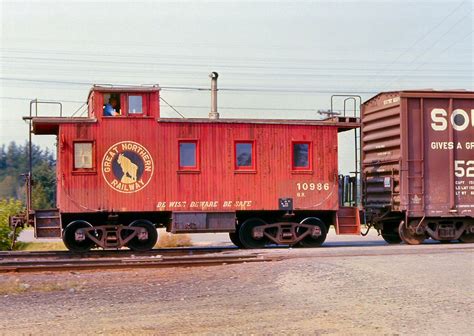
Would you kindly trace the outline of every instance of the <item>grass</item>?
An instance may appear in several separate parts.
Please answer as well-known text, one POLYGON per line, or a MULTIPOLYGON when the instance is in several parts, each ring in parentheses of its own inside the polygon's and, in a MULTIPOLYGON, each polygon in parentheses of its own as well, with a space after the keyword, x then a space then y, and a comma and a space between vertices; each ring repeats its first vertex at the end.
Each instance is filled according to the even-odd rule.
POLYGON ((56 282, 32 283, 21 282, 20 279, 17 279, 4 282, 0 282, 0 295, 12 295, 25 293, 30 292, 48 292, 65 291, 67 290, 72 291, 76 291, 84 289, 85 284, 81 284, 76 282, 64 282, 60 283, 56 282))
POLYGON ((156 245, 154 246, 157 248, 162 248, 169 247, 167 248, 176 247, 184 247, 193 246, 192 241, 189 235, 185 234, 174 234, 167 232, 162 232, 159 237, 159 239, 156 245))
POLYGON ((48 251, 67 250, 63 242, 59 242, 17 242, 16 245, 16 250, 33 251, 48 251))

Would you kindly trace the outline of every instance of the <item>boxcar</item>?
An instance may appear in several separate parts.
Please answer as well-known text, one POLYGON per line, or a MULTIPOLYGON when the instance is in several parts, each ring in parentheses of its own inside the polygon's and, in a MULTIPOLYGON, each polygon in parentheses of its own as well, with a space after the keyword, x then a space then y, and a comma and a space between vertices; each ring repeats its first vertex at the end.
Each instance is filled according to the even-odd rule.
POLYGON ((360 230, 358 208, 339 207, 338 192, 337 133, 359 127, 359 118, 333 118, 326 120, 272 120, 218 119, 213 111, 212 118, 184 119, 161 118, 160 114, 159 87, 109 87, 93 86, 88 99, 88 115, 84 117, 52 117, 30 116, 33 134, 52 134, 57 136, 57 208, 47 210, 29 209, 26 220, 34 226, 37 237, 62 237, 67 247, 75 251, 85 251, 93 247, 116 248, 127 246, 135 250, 146 250, 153 247, 157 239, 156 226, 163 226, 173 233, 229 232, 231 240, 238 246, 250 248, 274 244, 318 246, 324 241, 329 225, 335 225, 338 234, 358 234, 360 230))
POLYGON ((447 241, 459 239, 466 242, 474 242, 474 93, 465 91, 440 91, 405 91, 380 93, 362 105, 362 167, 364 187, 363 198, 368 221, 381 231, 385 240, 391 243, 398 243, 402 240, 410 244, 418 244, 428 237, 436 240, 447 241))

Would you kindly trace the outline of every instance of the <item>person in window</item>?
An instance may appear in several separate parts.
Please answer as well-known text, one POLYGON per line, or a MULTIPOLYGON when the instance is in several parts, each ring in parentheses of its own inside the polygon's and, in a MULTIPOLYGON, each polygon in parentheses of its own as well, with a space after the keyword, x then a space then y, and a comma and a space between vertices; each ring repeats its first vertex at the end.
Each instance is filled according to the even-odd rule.
POLYGON ((118 101, 117 98, 113 97, 112 96, 109 100, 109 102, 104 106, 103 115, 106 116, 118 116, 119 114, 116 109, 117 109, 118 105, 118 101))

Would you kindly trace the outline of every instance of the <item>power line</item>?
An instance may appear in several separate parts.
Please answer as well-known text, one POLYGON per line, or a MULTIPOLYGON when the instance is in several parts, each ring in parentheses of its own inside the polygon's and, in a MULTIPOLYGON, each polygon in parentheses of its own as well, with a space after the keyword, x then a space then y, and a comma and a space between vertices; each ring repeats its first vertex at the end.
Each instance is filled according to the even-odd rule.
MULTIPOLYGON (((473 31, 471 31, 467 34, 463 36, 460 39, 456 40, 447 47, 437 54, 440 55, 444 53, 449 50, 452 46, 458 43, 463 40, 469 36, 474 33, 474 29, 473 31)), ((417 70, 424 65, 430 61, 428 60, 424 62, 418 65, 419 66, 412 70, 415 71, 417 70)), ((471 88, 472 86, 472 80, 471 82, 471 88)), ((471 76, 472 78, 472 75, 471 76)))
MULTIPOLYGON (((14 100, 29 101, 36 99, 37 98, 21 97, 2 96, 0 96, 0 99, 10 100, 14 100)), ((45 98, 41 100, 54 101, 72 103, 79 103, 83 104, 85 102, 83 101, 69 100, 65 100, 49 99, 45 98)))
MULTIPOLYGON (((176 62, 172 63, 168 62, 144 61, 139 62, 135 61, 118 61, 107 58, 83 59, 71 58, 43 57, 23 56, 8 56, 0 55, 0 59, 19 61, 17 60, 32 61, 57 62, 64 62, 68 67, 72 63, 94 64, 117 65, 148 66, 147 67, 157 66, 176 67, 182 68, 189 67, 209 68, 209 63, 192 63, 176 62)), ((287 70, 292 71, 299 70, 307 72, 312 71, 366 71, 371 70, 366 67, 353 69, 355 67, 334 67, 322 66, 316 67, 308 65, 303 67, 299 66, 283 66, 277 62, 273 65, 268 65, 271 61, 267 60, 264 65, 253 65, 248 62, 244 64, 238 64, 232 63, 228 64, 216 62, 213 63, 213 66, 218 68, 243 69, 247 70, 270 69, 287 70)), ((319 62, 326 64, 334 62, 339 65, 345 60, 338 60, 337 62, 329 60, 323 60, 319 62)), ((306 63, 295 59, 287 60, 297 64, 306 63)), ((307 64, 314 64, 314 60, 308 60, 307 64)), ((372 66, 375 61, 367 62, 368 65, 372 66)), ((188 70, 182 73, 189 73, 188 70)), ((351 60, 351 64, 355 63, 351 60)), ((257 60, 251 60, 254 62, 257 60)))
MULTIPOLYGON (((469 13, 465 15, 460 19, 458 20, 452 25, 450 27, 443 35, 435 40, 428 48, 424 48, 423 52, 416 57, 410 62, 409 66, 413 64, 419 59, 427 53, 431 49, 441 40, 449 33, 458 25, 461 23, 464 18, 471 16, 474 11, 470 11, 469 13)), ((384 86, 384 90, 394 83, 398 81, 402 76, 399 76, 384 86)))
MULTIPOLYGON (((259 92, 282 93, 314 93, 337 94, 376 94, 378 91, 359 91, 335 89, 334 90, 330 89, 322 90, 324 89, 302 89, 280 88, 261 88, 243 87, 245 88, 237 87, 224 87, 219 89, 219 91, 234 92, 259 92)), ((22 78, 0 77, 0 80, 24 82, 43 83, 47 83, 69 85, 86 85, 91 86, 95 84, 88 82, 65 81, 61 80, 28 79, 22 78)), ((210 91, 210 88, 187 86, 160 86, 160 89, 165 90, 182 90, 205 91, 210 91)), ((114 86, 137 86, 137 84, 114 84, 114 86)), ((143 85, 151 85, 149 84, 140 84, 143 85)))
MULTIPOLYGON (((79 65, 74 69, 77 71, 71 71, 70 63, 64 62, 65 63, 43 65, 37 64, 20 64, 9 65, 10 62, 3 62, 4 69, 4 75, 9 72, 13 72, 17 76, 23 73, 30 75, 34 71, 41 73, 53 74, 62 76, 73 77, 82 72, 94 73, 95 76, 99 75, 109 76, 113 73, 113 78, 136 78, 138 73, 143 74, 148 77, 154 74, 168 78, 186 78, 194 80, 198 80, 203 78, 202 71, 197 69, 179 70, 157 68, 149 67, 148 63, 141 63, 141 67, 115 66, 111 68, 101 65, 94 61, 97 66, 93 66, 86 64, 79 65), (85 67, 81 70, 77 67, 85 67)), ((233 79, 238 79, 243 77, 248 81, 258 80, 287 79, 319 80, 321 78, 328 80, 349 80, 349 78, 356 78, 359 82, 365 78, 382 77, 394 77, 398 75, 389 73, 385 74, 375 73, 376 69, 362 68, 335 68, 331 67, 319 68, 301 68, 297 71, 285 72, 284 67, 279 67, 271 72, 229 70, 224 73, 231 75, 233 79)), ((424 70, 425 73, 412 74, 408 68, 393 69, 391 70, 400 73, 405 73, 405 76, 421 78, 422 77, 441 78, 447 76, 461 78, 465 76, 463 69, 463 64, 449 64, 449 68, 437 68, 424 70)), ((250 70, 252 66, 246 66, 245 69, 250 70)))
MULTIPOLYGON (((281 108, 267 107, 263 107, 233 106, 219 106, 219 109, 228 110, 241 110, 264 111, 280 111, 287 112, 291 111, 304 112, 317 112, 318 108, 281 108)), ((160 98, 166 105, 172 109, 177 108, 184 108, 205 109, 209 109, 211 106, 201 105, 171 105, 161 97, 160 98)), ((76 111, 80 110, 84 106, 84 102, 72 100, 54 99, 45 99, 43 100, 53 101, 75 103, 83 103, 76 111)), ((0 99, 16 100, 25 101, 30 101, 35 98, 21 97, 12 97, 0 96, 0 99)), ((177 110, 176 112, 182 116, 177 110)))
MULTIPOLYGON (((373 70, 368 70, 363 73, 355 73, 350 71, 337 73, 333 72, 309 73, 257 73, 249 74, 230 71, 224 74, 233 81, 244 81, 248 82, 265 81, 265 82, 277 80, 294 82, 298 81, 311 82, 324 80, 327 83, 336 81, 359 81, 367 77, 374 78, 373 70)), ((95 69, 87 68, 87 71, 97 76, 113 78, 117 80, 120 78, 133 78, 142 77, 146 78, 155 77, 170 79, 178 78, 182 81, 202 82, 203 76, 201 71, 199 77, 196 71, 178 74, 172 71, 150 70, 144 68, 138 70, 122 69, 105 69, 99 68, 95 69)), ((33 72, 38 76, 56 76, 72 78, 77 77, 77 75, 83 73, 82 69, 75 68, 75 72, 69 70, 57 68, 34 66, 4 67, 9 69, 3 72, 4 76, 12 76, 19 77, 28 75, 31 76, 33 72)), ((378 75, 377 78, 384 78, 389 79, 403 72, 404 76, 414 79, 425 78, 446 78, 446 77, 462 79, 466 78, 465 67, 457 69, 425 69, 422 73, 412 74, 410 69, 392 69, 395 73, 378 75)))
MULTIPOLYGON (((380 61, 370 61, 346 60, 340 59, 336 61, 326 60, 314 60, 311 62, 302 62, 296 59, 289 59, 288 62, 299 64, 313 64, 317 63, 325 65, 317 66, 283 66, 279 63, 275 62, 274 66, 266 66, 249 64, 250 61, 255 62, 255 60, 251 60, 247 62, 240 61, 244 64, 225 64, 217 62, 213 62, 213 67, 222 68, 236 68, 248 70, 265 69, 292 70, 290 71, 299 70, 305 71, 312 70, 329 70, 327 71, 343 70, 366 71, 371 69, 367 65, 371 66, 379 62, 382 66, 388 62, 380 61), (340 66, 341 63, 350 62, 351 66, 340 66), (339 65, 335 67, 327 66, 333 63, 339 65), (359 66, 354 67, 354 63, 359 66)), ((197 63, 193 64, 187 63, 168 63, 162 62, 160 63, 146 60, 140 62, 122 61, 117 61, 109 59, 98 58, 92 59, 78 59, 70 58, 18 56, 10 56, 0 55, 0 59, 4 59, 8 62, 21 61, 40 63, 49 63, 54 62, 58 64, 62 62, 70 66, 71 63, 84 63, 84 65, 95 64, 113 65, 115 70, 116 65, 146 66, 148 67, 153 66, 184 67, 190 67, 209 68, 209 62, 201 64, 197 63)), ((268 60, 265 64, 272 63, 268 60)))
MULTIPOLYGON (((439 27, 450 17, 465 3, 468 1, 461 1, 453 10, 438 23, 435 25, 419 38, 408 48, 397 56, 387 67, 385 67, 377 72, 374 76, 375 77, 379 77, 379 75, 393 65, 400 59, 410 51, 422 41, 432 33, 435 29, 439 27)), ((363 84, 365 84, 369 81, 367 81, 363 84)))

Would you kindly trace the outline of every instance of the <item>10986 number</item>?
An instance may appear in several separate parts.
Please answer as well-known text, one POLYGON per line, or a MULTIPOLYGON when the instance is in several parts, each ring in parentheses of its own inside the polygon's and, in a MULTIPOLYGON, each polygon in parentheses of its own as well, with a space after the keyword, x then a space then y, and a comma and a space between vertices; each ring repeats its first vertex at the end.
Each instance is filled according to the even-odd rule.
POLYGON ((310 182, 312 183, 297 183, 296 186, 298 191, 316 191, 314 190, 320 191, 325 190, 325 191, 329 190, 329 183, 316 183, 310 182))

